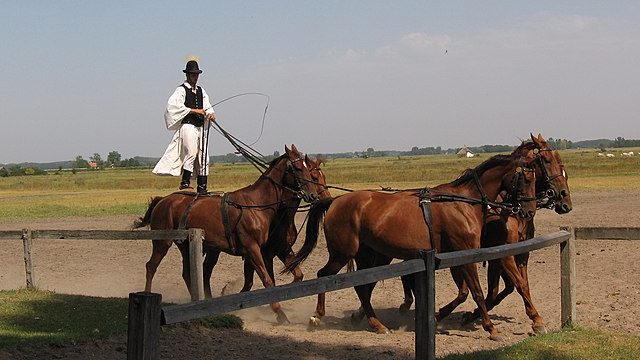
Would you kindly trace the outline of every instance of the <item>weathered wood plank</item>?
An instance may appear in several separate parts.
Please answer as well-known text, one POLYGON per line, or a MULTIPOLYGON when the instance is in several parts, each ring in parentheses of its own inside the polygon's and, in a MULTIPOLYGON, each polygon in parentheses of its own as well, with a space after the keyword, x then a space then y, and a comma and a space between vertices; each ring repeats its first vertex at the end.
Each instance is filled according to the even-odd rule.
POLYGON ((579 227, 575 229, 575 239, 595 239, 618 240, 640 240, 640 227, 579 227))
POLYGON ((575 259, 576 255, 574 229, 569 227, 563 229, 570 233, 570 236, 568 240, 560 245, 561 269, 561 326, 564 328, 569 328, 573 326, 576 318, 576 276, 575 259))
POLYGON ((190 275, 190 293, 192 301, 203 300, 205 299, 204 292, 203 267, 203 259, 202 244, 204 237, 204 229, 189 229, 189 253, 190 275))
POLYGON ((238 310, 311 295, 324 292, 328 292, 370 283, 381 280, 392 278, 425 270, 425 262, 421 259, 415 259, 399 263, 341 274, 263 289, 184 304, 164 307, 162 311, 163 315, 163 324, 171 324, 200 318, 212 315, 226 313, 238 310))
POLYGON ((160 357, 159 347, 161 319, 161 305, 162 295, 153 293, 139 292, 129 294, 128 321, 127 352, 127 360, 158 360, 160 357))
POLYGON ((21 239, 23 232, 22 230, 11 230, 9 231, 0 231, 0 240, 17 240, 21 239))
POLYGON ((22 235, 24 256, 25 267, 26 277, 26 288, 30 290, 35 288, 34 274, 32 260, 32 237, 31 230, 27 229, 23 229, 22 235))
POLYGON ((189 230, 137 230, 133 231, 123 230, 32 230, 32 235, 34 239, 56 239, 79 240, 168 240, 173 240, 188 239, 189 230))
POLYGON ((436 321, 435 312, 435 253, 432 249, 421 254, 422 259, 425 263, 425 271, 415 273, 415 360, 435 360, 435 349, 436 345, 435 340, 436 321))
POLYGON ((567 231, 560 230, 556 232, 533 238, 529 240, 513 244, 502 245, 488 248, 465 250, 436 254, 437 269, 442 269, 472 263, 476 263, 515 255, 539 249, 566 241, 570 235, 567 231))

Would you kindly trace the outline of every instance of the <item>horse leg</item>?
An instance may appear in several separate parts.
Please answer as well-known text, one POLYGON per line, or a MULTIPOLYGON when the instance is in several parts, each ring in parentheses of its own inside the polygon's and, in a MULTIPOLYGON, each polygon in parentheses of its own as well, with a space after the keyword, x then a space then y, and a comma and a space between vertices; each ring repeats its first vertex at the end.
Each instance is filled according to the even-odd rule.
MULTIPOLYGON (((268 270, 264 260, 262 254, 260 247, 256 245, 246 247, 247 251, 248 257, 261 280, 265 288, 269 288, 274 286, 274 282, 268 270)), ((281 324, 286 324, 290 323, 287 317, 281 308, 280 304, 276 302, 271 304, 271 308, 275 313, 277 318, 277 322, 281 324)), ((270 261, 272 268, 272 258, 270 261)))
POLYGON ((499 335, 497 330, 491 321, 488 314, 484 299, 480 282, 478 276, 476 264, 472 263, 473 264, 462 265, 462 270, 464 281, 468 286, 472 296, 478 307, 482 313, 482 323, 483 329, 489 333, 492 340, 499 340, 499 335))
MULTIPOLYGON (((509 279, 502 271, 502 267, 501 260, 490 260, 488 266, 487 273, 488 291, 487 296, 485 301, 488 312, 496 306, 511 292, 513 291, 513 284, 509 279), (501 276, 502 276, 505 282, 505 288, 502 292, 498 293, 500 280, 501 276)), ((465 319, 466 323, 471 322, 481 317, 481 310, 477 307, 471 315, 465 319)))
MULTIPOLYGON (((354 259, 357 265, 357 269, 363 269, 370 268, 375 266, 375 261, 377 254, 369 247, 363 244, 361 244, 359 249, 354 259)), ((351 321, 352 325, 358 324, 366 315, 365 309, 361 306, 356 312, 351 315, 351 321)), ((358 295, 360 290, 364 294, 368 293, 371 294, 376 285, 376 282, 372 283, 354 287, 358 295)))
MULTIPOLYGON (((329 259, 324 267, 320 269, 317 273, 317 278, 336 274, 349 262, 349 258, 333 253, 330 251, 329 259)), ((325 314, 326 310, 325 305, 325 293, 320 293, 318 294, 316 310, 313 316, 311 316, 308 329, 312 330, 320 325, 321 319, 325 314)))
POLYGON ((450 270, 451 275, 458 289, 458 294, 456 298, 446 305, 444 307, 440 308, 436 317, 437 322, 439 322, 448 316, 453 310, 467 299, 469 292, 468 287, 464 280, 463 272, 461 267, 451 267, 450 270))
POLYGON ((249 260, 245 258, 244 263, 244 283, 243 288, 239 291, 242 292, 246 292, 252 289, 255 270, 253 266, 249 260))
MULTIPOLYGON (((290 250, 286 253, 281 253, 277 255, 281 262, 286 265, 287 264, 295 257, 295 253, 290 250)), ((298 282, 303 280, 304 276, 303 272, 301 270, 300 266, 296 266, 292 272, 294 278, 292 282, 293 283, 298 282)))
POLYGON ((168 251, 172 244, 172 240, 153 240, 152 243, 153 245, 152 254, 149 260, 146 264, 146 275, 145 292, 150 292, 153 278, 161 261, 166 255, 168 251))
POLYGON ((499 288, 500 278, 505 276, 502 270, 501 260, 491 260, 488 265, 487 274, 488 289, 486 303, 488 311, 500 303, 501 299, 497 299, 501 296, 505 296, 508 294, 502 295, 502 294, 509 291, 510 286, 512 289, 512 283, 505 280, 505 290, 498 294, 499 288))
POLYGON ((527 304, 525 301, 525 306, 526 312, 529 317, 532 321, 532 328, 535 333, 546 333, 546 329, 542 317, 538 313, 533 303, 532 298, 530 293, 530 289, 528 279, 528 253, 526 254, 520 254, 522 255, 526 255, 523 260, 517 264, 518 266, 520 277, 522 280, 521 284, 522 288, 523 300, 527 298, 530 303, 531 307, 527 309, 527 304))
POLYGON ((404 302, 400 305, 399 310, 400 314, 407 315, 412 305, 414 300, 413 293, 413 289, 415 281, 415 277, 413 274, 401 276, 402 287, 403 285, 404 298, 404 302))
MULTIPOLYGON (((371 297, 373 289, 377 283, 372 283, 354 287, 361 303, 362 309, 367 317, 369 325, 377 334, 385 334, 390 333, 389 329, 380 322, 375 313, 371 303, 371 297)), ((356 257, 356 261, 359 270, 377 266, 388 265, 392 259, 388 257, 373 252, 372 250, 363 252, 361 246, 361 251, 359 251, 356 257)))
POLYGON ((207 248, 205 258, 203 264, 203 272, 204 282, 205 298, 212 298, 211 283, 211 278, 213 269, 217 263, 218 259, 219 259, 220 251, 214 250, 208 250, 207 248))
MULTIPOLYGON (((182 256, 182 265, 183 263, 182 275, 183 279, 190 294, 191 294, 190 270, 190 261, 188 241, 182 242, 177 244, 182 256)), ((204 276, 204 271, 203 274, 204 276)))

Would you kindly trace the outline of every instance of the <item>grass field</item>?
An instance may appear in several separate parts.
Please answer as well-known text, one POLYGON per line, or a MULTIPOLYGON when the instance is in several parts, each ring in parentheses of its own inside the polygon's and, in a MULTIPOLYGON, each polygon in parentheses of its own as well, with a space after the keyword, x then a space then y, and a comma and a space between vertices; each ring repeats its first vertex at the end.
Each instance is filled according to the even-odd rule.
MULTIPOLYGON (((154 176, 149 169, 110 169, 97 171, 80 171, 75 174, 68 172, 38 176, 28 176, 0 178, 0 222, 23 219, 77 216, 140 215, 144 212, 150 197, 168 194, 175 190, 179 180, 173 177, 154 176)), ((452 181, 465 169, 474 167, 493 154, 485 154, 476 158, 460 158, 454 155, 439 155, 404 157, 388 157, 361 159, 339 159, 327 161, 323 168, 329 184, 354 189, 377 189, 381 187, 412 188, 431 186, 452 181)), ((632 151, 638 153, 639 148, 617 149, 615 158, 599 158, 596 150, 567 150, 560 153, 569 175, 571 191, 628 190, 640 190, 640 156, 622 158, 618 153, 632 151)), ((211 169, 209 190, 230 191, 252 184, 260 174, 251 164, 214 164, 211 169)), ((341 193, 334 189, 333 195, 341 193)))
MULTIPOLYGON (((10 349, 23 346, 59 346, 114 337, 124 338, 127 331, 127 318, 128 300, 121 298, 102 298, 74 295, 58 294, 46 291, 36 291, 18 290, 16 291, 0 291, 0 349, 10 349)), ((533 359, 556 360, 603 360, 636 359, 640 358, 640 336, 635 336, 607 333, 577 328, 529 338, 517 344, 496 350, 484 351, 461 355, 446 356, 442 360, 529 360, 533 359)), ((203 319, 189 323, 190 327, 227 328, 242 329, 243 324, 241 319, 233 315, 222 315, 203 319)))

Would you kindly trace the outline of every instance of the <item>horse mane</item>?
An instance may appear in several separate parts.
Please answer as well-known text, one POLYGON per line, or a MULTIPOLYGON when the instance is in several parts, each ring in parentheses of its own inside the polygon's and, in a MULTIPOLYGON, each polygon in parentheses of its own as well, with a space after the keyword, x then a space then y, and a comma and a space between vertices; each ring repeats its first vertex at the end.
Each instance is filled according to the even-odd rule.
POLYGON ((538 147, 533 141, 522 141, 521 145, 520 145, 515 149, 513 150, 512 154, 520 153, 522 150, 527 151, 532 150, 538 147))
POLYGON ((506 165, 511 162, 515 158, 511 155, 496 155, 491 157, 472 169, 468 169, 464 170, 462 174, 458 178, 454 180, 451 184, 455 186, 459 186, 471 181, 473 181, 475 172, 478 176, 482 176, 482 174, 488 170, 497 166, 502 166, 506 165))

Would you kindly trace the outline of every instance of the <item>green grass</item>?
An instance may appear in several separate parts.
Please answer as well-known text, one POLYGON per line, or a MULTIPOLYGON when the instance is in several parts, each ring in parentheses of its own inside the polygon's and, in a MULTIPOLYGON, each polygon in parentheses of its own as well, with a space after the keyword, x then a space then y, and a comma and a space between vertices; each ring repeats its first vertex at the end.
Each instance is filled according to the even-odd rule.
POLYGON ((57 344, 74 342, 84 340, 105 338, 117 334, 126 333, 128 304, 127 299, 111 298, 101 298, 72 295, 62 295, 51 292, 18 290, 16 291, 0 291, 0 348, 17 346, 25 344, 57 344))
POLYGON ((592 330, 576 328, 572 330, 566 330, 526 339, 514 345, 495 350, 474 352, 472 353, 446 356, 441 360, 607 360, 640 359, 640 336, 636 336, 608 333, 592 330))
MULTIPOLYGON (((27 290, 14 290, 12 291, 0 291, 0 348, 11 348, 24 345, 51 344, 65 344, 91 340, 103 339, 113 336, 126 334, 127 330, 128 298, 104 298, 74 295, 59 294, 47 291, 27 290)), ((222 315, 201 319, 193 323, 200 326, 211 328, 227 328, 242 329, 243 323, 241 319, 234 315, 222 315)))
MULTIPOLYGON (((179 179, 153 175, 149 169, 109 169, 97 171, 80 171, 75 174, 68 172, 38 176, 25 176, 0 178, 0 221, 15 221, 23 219, 54 218, 75 216, 94 217, 109 215, 143 215, 150 197, 169 194, 176 189, 179 179)), ((322 166, 329 184, 354 189, 376 189, 382 186, 396 188, 414 188, 435 185, 451 181, 461 174, 463 170, 474 167, 494 154, 483 154, 475 159, 460 158, 454 155, 441 155, 329 160, 322 166)), ((596 150, 567 150, 560 153, 569 175, 570 191, 640 190, 640 156, 631 157, 599 158, 596 150)), ((258 171, 249 164, 213 164, 209 184, 210 190, 230 191, 252 184, 259 176, 258 171)), ((639 153, 638 149, 618 149, 615 153, 632 151, 639 153)), ((334 189, 332 193, 336 196, 342 192, 334 189)))

